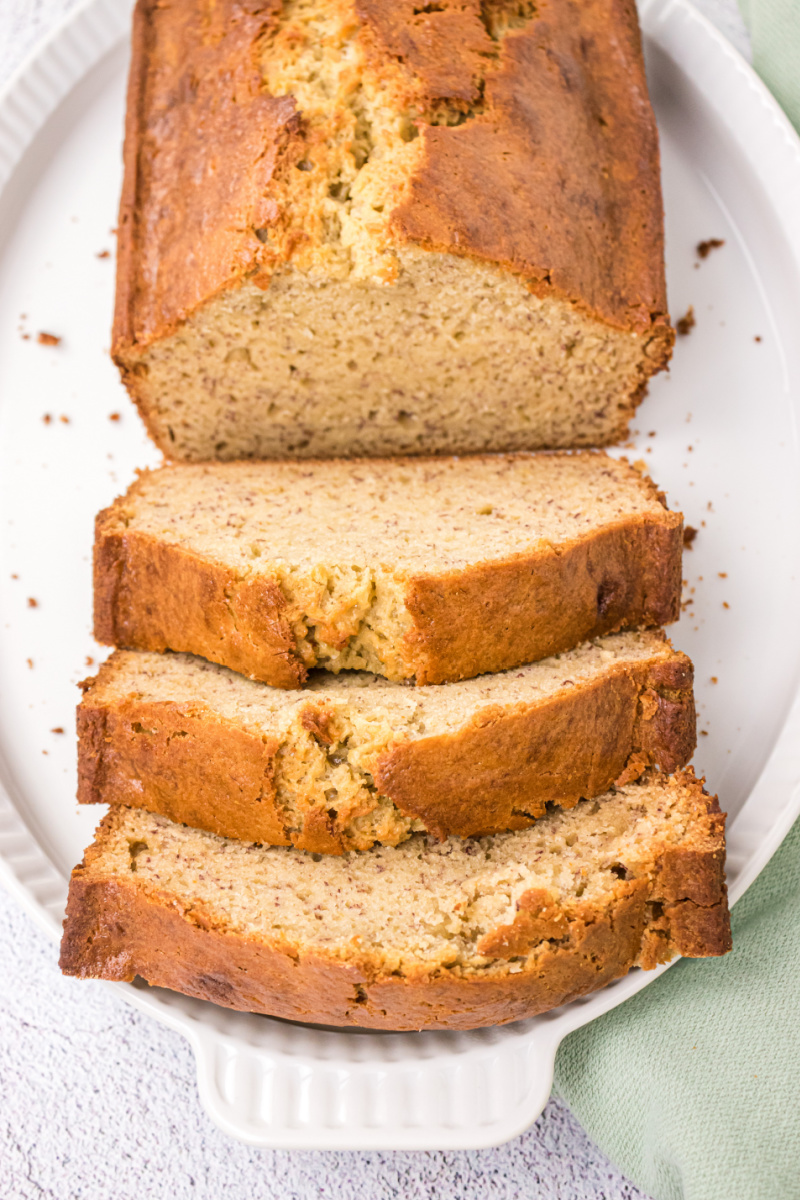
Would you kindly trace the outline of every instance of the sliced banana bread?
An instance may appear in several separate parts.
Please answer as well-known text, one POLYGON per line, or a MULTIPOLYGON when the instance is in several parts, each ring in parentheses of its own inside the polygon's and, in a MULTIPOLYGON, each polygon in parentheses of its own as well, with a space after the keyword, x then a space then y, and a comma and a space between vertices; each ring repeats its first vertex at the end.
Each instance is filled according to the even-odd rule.
POLYGON ((528 830, 471 840, 449 839, 441 843, 420 833, 400 845, 335 856, 312 856, 294 848, 266 847, 219 838, 138 809, 112 808, 72 877, 61 955, 62 971, 76 976, 131 980, 137 974, 150 982, 234 1008, 310 1022, 390 1029, 469 1028, 526 1018, 601 987, 637 964, 648 969, 677 955, 723 955, 731 946, 724 874, 724 815, 689 771, 671 778, 653 773, 599 800, 585 800, 569 811, 554 809, 528 830))
POLYGON ((154 438, 165 453, 183 460, 507 450, 608 444, 620 438, 648 380, 669 358, 673 337, 666 313, 658 136, 649 101, 634 0, 325 0, 138 2, 135 13, 120 218, 114 356, 154 438))
POLYGON ((367 670, 390 679, 434 683, 505 669, 551 655, 617 629, 668 623, 679 615, 682 516, 669 511, 652 482, 626 463, 598 453, 449 458, 178 465, 143 473, 130 490, 97 518, 95 553, 95 634, 99 641, 129 648, 187 651, 279 687, 298 687, 311 667, 367 670))
POLYGON ((79 711, 79 801, 137 806, 226 837, 328 853, 398 844, 417 831, 466 836, 525 828, 542 815, 548 802, 567 807, 640 775, 652 763, 670 771, 687 764, 696 744, 691 662, 657 631, 616 634, 539 663, 462 682, 411 688, 364 673, 315 673, 303 692, 273 689, 194 656, 117 650, 85 688, 79 711))

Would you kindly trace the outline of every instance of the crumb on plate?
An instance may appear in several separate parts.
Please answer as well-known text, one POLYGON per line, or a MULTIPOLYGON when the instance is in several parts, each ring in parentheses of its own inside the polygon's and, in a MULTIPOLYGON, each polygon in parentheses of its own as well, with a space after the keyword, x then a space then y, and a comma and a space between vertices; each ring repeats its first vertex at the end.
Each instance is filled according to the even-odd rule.
POLYGON ((711 238, 698 243, 696 250, 697 255, 702 259, 707 258, 711 251, 725 245, 725 239, 711 238))

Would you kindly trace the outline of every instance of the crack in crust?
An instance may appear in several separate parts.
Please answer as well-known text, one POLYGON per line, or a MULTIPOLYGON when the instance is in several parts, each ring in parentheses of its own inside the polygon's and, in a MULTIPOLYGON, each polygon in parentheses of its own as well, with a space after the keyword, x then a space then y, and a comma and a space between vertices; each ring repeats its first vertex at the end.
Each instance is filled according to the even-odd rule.
POLYGON ((408 0, 276 0, 166 5, 140 0, 136 9, 126 139, 113 355, 155 438, 164 451, 185 459, 330 455, 352 447, 365 454, 441 452, 607 444, 620 438, 650 376, 669 359, 673 338, 666 314, 657 137, 648 101, 633 0, 543 0, 537 4, 468 0, 419 5, 408 0), (411 319, 415 376, 400 387, 386 332, 411 319), (331 306, 352 312, 356 330, 328 320, 331 306), (501 331, 507 355, 486 353, 501 331), (494 406, 494 421, 486 417, 484 395, 494 406))

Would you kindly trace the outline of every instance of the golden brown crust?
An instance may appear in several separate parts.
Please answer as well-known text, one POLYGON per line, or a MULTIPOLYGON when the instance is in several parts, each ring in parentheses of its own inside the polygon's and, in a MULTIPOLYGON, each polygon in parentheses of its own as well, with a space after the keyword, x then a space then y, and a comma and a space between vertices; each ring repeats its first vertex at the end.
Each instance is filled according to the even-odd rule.
MULTIPOLYGON (((355 11, 362 23, 360 42, 373 76, 389 85, 420 126, 423 152, 389 224, 396 240, 496 264, 524 278, 535 293, 563 298, 610 325, 637 333, 646 341, 642 379, 666 364, 674 337, 666 315, 657 131, 648 98, 634 0, 539 0, 538 5, 443 1, 421 11, 409 0, 357 0, 355 11), (436 123, 442 106, 451 109, 462 123, 436 123), (492 26, 497 19, 512 24, 502 35, 492 26)), ((292 96, 269 96, 258 74, 258 56, 281 11, 279 0, 225 0, 210 7, 195 0, 172 6, 140 0, 135 13, 126 136, 113 353, 133 394, 139 391, 131 352, 166 336, 203 302, 257 274, 269 255, 255 230, 281 227, 281 171, 303 155, 304 121, 292 96)), ((287 229, 281 256, 290 259, 299 235, 287 229)))
POLYGON ((91 704, 90 700, 77 708, 78 753, 78 799, 80 803, 111 803, 143 808, 180 822, 224 836, 273 845, 291 844, 275 801, 274 764, 278 742, 254 735, 196 704, 167 702, 145 703, 132 698, 112 707, 91 704))
MULTIPOLYGON (((570 936, 570 914, 559 905, 557 895, 541 888, 529 890, 519 898, 515 920, 508 925, 497 928, 482 938, 477 947, 479 953, 491 958, 511 959, 525 955, 531 947, 545 940, 558 942, 570 936)), ((646 888, 645 881, 638 881, 637 889, 646 888)), ((618 886, 617 895, 622 894, 623 889, 618 886)), ((631 894, 631 889, 626 889, 624 895, 631 894)))
MULTIPOLYGON (((419 819, 436 837, 479 835, 529 827, 550 802, 570 809, 582 798, 600 795, 615 782, 630 782, 655 763, 669 772, 688 763, 696 741, 691 662, 666 644, 664 657, 618 665, 601 679, 528 705, 485 707, 466 727, 452 734, 397 741, 379 760, 373 775, 378 792, 391 800, 404 815, 419 819)), ((312 852, 341 854, 349 848, 345 823, 322 809, 311 810, 298 830, 286 827, 275 801, 274 770, 280 740, 261 738, 194 702, 144 702, 132 696, 111 705, 95 699, 93 681, 87 681, 78 713, 80 802, 119 804, 143 808, 220 835, 267 844, 292 845, 312 852)), ((330 744, 331 711, 311 694, 301 716, 301 725, 324 744, 330 744)), ((113 670, 113 658, 102 667, 96 683, 102 684, 113 670)))
MULTIPOLYGON (((727 903, 727 889, 725 888, 721 899, 716 904, 698 905, 688 900, 665 907, 665 913, 670 926, 672 938, 680 953, 687 957, 721 956, 732 950, 730 919, 727 903)), ((646 968, 647 964, 642 962, 642 966, 646 968)))
POLYGON ((446 971, 430 976, 375 976, 366 966, 275 947, 205 927, 197 913, 180 912, 166 897, 146 896, 120 883, 83 881, 77 867, 71 886, 60 961, 62 972, 83 978, 132 979, 138 975, 150 982, 231 1008, 313 1023, 392 1030, 469 1029, 527 1018, 598 988, 625 973, 634 964, 644 921, 644 907, 635 897, 623 898, 611 913, 589 923, 574 921, 568 949, 545 943, 531 972, 467 977, 446 971))
POLYGON ((709 816, 705 837, 697 839, 701 845, 665 849, 659 860, 654 889, 658 899, 649 923, 649 934, 643 945, 640 963, 646 970, 662 961, 666 942, 672 939, 679 953, 689 957, 726 954, 732 947, 724 868, 725 862, 725 814, 721 812, 717 797, 704 793, 701 780, 697 780, 691 767, 675 774, 675 782, 694 791, 698 804, 704 805, 709 816))
MULTIPOLYGON (((131 41, 131 56, 127 89, 125 131, 123 154, 123 178, 117 226, 117 252, 116 287, 112 336, 112 352, 132 341, 136 294, 137 252, 138 239, 135 235, 137 227, 138 160, 140 151, 138 131, 139 115, 143 106, 143 91, 145 80, 145 61, 150 49, 145 5, 137 2, 133 10, 131 41)), ((118 363, 127 387, 135 382, 135 377, 118 363)))
MULTIPOLYGON (((440 683, 503 670, 565 651, 585 641, 622 629, 667 624, 679 618, 683 515, 664 509, 655 514, 633 516, 587 536, 538 547, 527 553, 442 574, 413 576, 406 585, 405 604, 414 624, 398 656, 406 676, 421 684, 440 683)), ((187 651, 274 686, 293 689, 305 682, 307 671, 285 611, 288 604, 277 581, 257 572, 242 578, 224 564, 126 528, 125 506, 136 493, 138 484, 96 518, 94 565, 94 634, 99 642, 136 649, 187 651)), ((642 485, 663 501, 651 480, 644 476, 642 485)))
POLYGON ((402 60, 406 69, 422 79, 422 103, 447 95, 470 105, 474 116, 458 125, 422 125, 424 155, 391 222, 399 235, 435 250, 471 256, 501 265, 526 279, 538 295, 559 295, 603 321, 653 336, 654 370, 668 359, 673 336, 667 319, 657 130, 648 97, 634 0, 538 0, 535 13, 500 41, 486 37, 479 3, 442 4, 438 13, 416 19, 414 0, 358 0, 387 56, 402 60), (461 70, 454 73, 447 42, 461 46, 461 70), (432 56, 429 44, 434 27, 440 36, 432 56), (449 77, 436 67, 444 59, 450 67, 449 77))
POLYGON ((292 97, 270 97, 263 91, 257 64, 257 42, 280 8, 280 0, 229 0, 212 6, 200 2, 163 5, 156 0, 138 0, 134 16, 124 155, 125 172, 119 218, 119 264, 113 340, 115 358, 132 345, 164 336, 202 302, 238 283, 257 267, 263 247, 254 231, 271 221, 275 204, 267 195, 275 164, 299 122, 292 97))
MULTIPOLYGON (((208 914, 170 894, 149 891, 130 881, 89 877, 96 850, 92 846, 71 880, 60 962, 64 974, 129 981, 138 974, 149 982, 236 1009, 325 1024, 400 1030, 431 1028, 468 1029, 526 1018, 600 988, 638 963, 649 968, 679 953, 698 956, 722 954, 731 946, 724 886, 717 891, 713 904, 693 906, 698 912, 687 914, 688 900, 672 906, 661 899, 657 870, 651 879, 620 880, 604 906, 578 905, 557 915, 550 895, 536 888, 521 899, 516 920, 484 937, 483 952, 497 956, 489 970, 427 970, 419 965, 388 973, 365 951, 354 951, 351 960, 328 958, 294 945, 267 942, 217 928, 208 914), (503 961, 528 956, 504 969, 503 961)), ((709 834, 709 855, 719 852, 722 832, 709 834)), ((698 866, 697 858, 690 859, 688 874, 698 866)))
POLYGON ((408 639, 417 662, 416 681, 427 685, 501 670, 562 652, 584 641, 626 628, 667 624, 678 619, 681 581, 682 517, 665 509, 658 517, 635 517, 588 537, 537 550, 505 561, 482 564, 448 575, 416 577, 409 582, 405 603, 416 624, 408 639))
POLYGON ((683 654, 665 660, 621 665, 602 679, 513 712, 484 709, 467 728, 457 733, 402 742, 383 755, 374 773, 376 785, 404 814, 422 819, 426 829, 438 836, 468 836, 525 828, 543 813, 548 802, 570 809, 581 799, 602 794, 616 781, 637 779, 648 766, 659 764, 668 772, 687 764, 696 742, 691 662, 683 654), (664 679, 676 686, 664 695, 664 679))
POLYGON ((120 532, 116 526, 116 510, 112 508, 99 513, 96 524, 94 571, 94 635, 102 643, 159 651, 168 649, 193 652, 241 673, 284 688, 300 687, 308 674, 296 652, 296 641, 284 616, 286 601, 277 583, 259 574, 243 579, 224 565, 207 560, 182 548, 136 532, 120 532))

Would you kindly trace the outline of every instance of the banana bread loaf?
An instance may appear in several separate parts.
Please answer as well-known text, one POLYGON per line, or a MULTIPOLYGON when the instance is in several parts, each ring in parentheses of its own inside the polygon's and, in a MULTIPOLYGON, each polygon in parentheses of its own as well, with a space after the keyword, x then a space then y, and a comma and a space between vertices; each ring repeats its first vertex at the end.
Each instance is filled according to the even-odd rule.
POLYGON ((625 463, 597 453, 452 458, 175 465, 142 474, 125 495, 98 516, 95 549, 95 634, 99 641, 129 648, 186 650, 273 685, 297 688, 311 667, 365 670, 396 680, 434 683, 498 671, 554 654, 620 628, 665 624, 678 617, 682 539, 680 514, 670 512, 652 482, 625 463))
POLYGON ((658 142, 646 84, 634 0, 369 0, 184 0, 179 5, 140 0, 135 11, 120 219, 114 356, 154 439, 165 453, 179 459, 435 453, 603 445, 621 438, 648 379, 669 358, 673 337, 666 313, 658 142))
POLYGON ((138 809, 112 807, 72 878, 61 955, 61 970, 73 976, 131 980, 137 974, 150 982, 231 1007, 300 1021, 390 1029, 466 1029, 528 1017, 599 988, 637 964, 647 969, 676 955, 720 955, 731 947, 724 875, 724 816, 689 771, 671 778, 651 774, 599 800, 585 800, 569 811, 555 809, 527 830, 477 839, 436 841, 419 833, 399 846, 335 856, 314 856, 293 848, 265 847, 219 838, 138 809))
POLYGON ((80 802, 138 806, 223 836, 326 853, 398 844, 422 829, 437 836, 485 834, 528 827, 552 802, 566 808, 638 776, 652 763, 671 771, 688 763, 696 743, 691 661, 673 649, 660 631, 617 634, 532 665, 463 682, 410 688, 363 673, 316 673, 302 692, 273 689, 199 658, 178 654, 117 651, 87 683, 78 712, 80 802))

